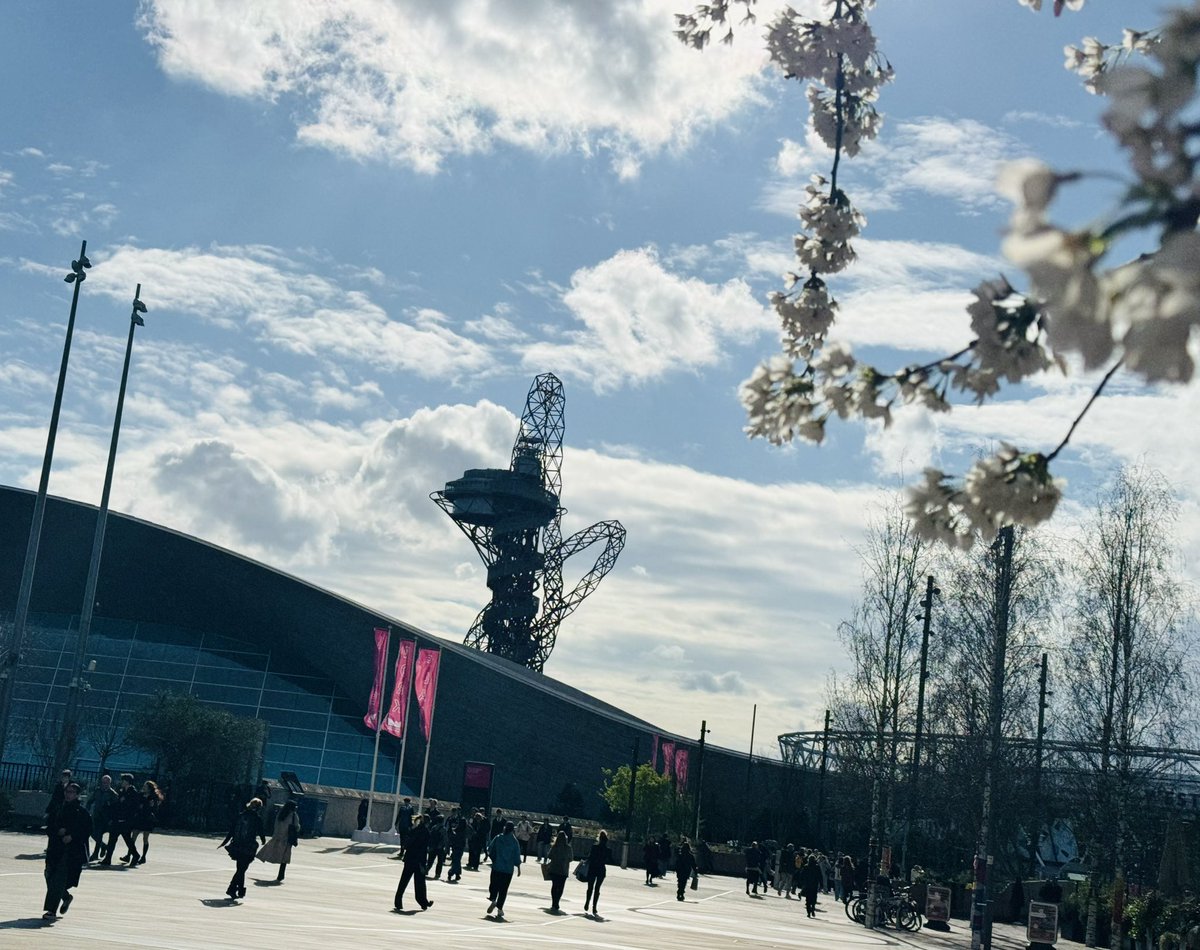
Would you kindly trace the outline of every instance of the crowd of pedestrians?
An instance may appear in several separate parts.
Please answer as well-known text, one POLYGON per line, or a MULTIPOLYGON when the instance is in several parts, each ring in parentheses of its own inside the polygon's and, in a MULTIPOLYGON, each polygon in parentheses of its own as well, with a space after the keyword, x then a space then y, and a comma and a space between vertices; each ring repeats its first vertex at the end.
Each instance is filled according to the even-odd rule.
MULTIPOLYGON (((565 815, 555 826, 547 817, 536 823, 527 816, 507 817, 501 808, 489 816, 481 809, 443 813, 436 799, 419 815, 408 797, 395 811, 402 846, 395 857, 403 863, 393 902, 395 911, 405 913, 404 898, 411 883, 417 907, 423 911, 433 907, 426 881, 444 878, 448 884, 460 883, 464 870, 479 871, 483 860, 490 862, 487 915, 503 921, 507 896, 513 880, 531 858, 550 887, 550 913, 560 913, 567 881, 572 874, 585 886, 584 913, 598 917, 601 893, 613 855, 607 833, 601 829, 573 870, 575 830, 565 815)), ((152 780, 138 789, 131 774, 121 774, 115 787, 109 774, 101 777, 85 805, 69 770, 64 770, 47 806, 46 896, 43 916, 49 920, 67 912, 83 868, 90 862, 111 866, 119 841, 126 846, 121 860, 131 868, 145 864, 164 794, 152 780)), ((773 889, 778 897, 802 897, 807 917, 815 917, 819 893, 831 893, 846 903, 861 887, 865 861, 856 865, 849 855, 830 856, 788 844, 780 848, 754 842, 744 849, 746 894, 757 898, 773 889)), ((279 866, 275 883, 282 884, 301 830, 295 800, 286 801, 278 810, 268 839, 264 805, 270 801, 270 787, 262 782, 254 795, 237 811, 220 845, 236 866, 225 893, 233 901, 246 897, 246 872, 256 859, 279 866)), ((684 901, 687 887, 696 888, 701 856, 712 862, 703 841, 698 855, 684 837, 673 846, 665 833, 644 843, 642 855, 648 887, 674 870, 677 900, 684 901)), ((359 811, 360 826, 366 823, 363 809, 359 811)))

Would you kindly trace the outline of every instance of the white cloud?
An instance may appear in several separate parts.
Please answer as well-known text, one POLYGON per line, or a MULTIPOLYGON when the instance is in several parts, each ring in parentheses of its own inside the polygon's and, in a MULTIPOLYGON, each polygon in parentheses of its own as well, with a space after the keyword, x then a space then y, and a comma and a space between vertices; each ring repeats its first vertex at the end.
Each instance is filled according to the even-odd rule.
POLYGON ((635 177, 642 156, 667 147, 686 145, 695 132, 726 120, 752 100, 765 57, 760 44, 747 42, 697 53, 684 47, 672 36, 675 7, 669 0, 567 0, 479 4, 468 0, 336 0, 318 5, 294 0, 264 6, 226 0, 197 4, 179 0, 149 0, 139 21, 168 75, 195 80, 226 94, 297 102, 299 140, 361 158, 391 160, 423 172, 435 172, 448 156, 485 152, 501 143, 542 153, 570 149, 607 152, 619 178, 635 177))
MULTIPOLYGON (((87 286, 119 300, 130 300, 135 284, 143 284, 142 298, 153 313, 193 316, 230 331, 249 326, 259 340, 294 354, 370 364, 383 369, 410 371, 424 377, 449 377, 485 370, 493 360, 486 345, 455 332, 444 315, 432 310, 416 310, 397 320, 364 292, 348 289, 309 271, 275 247, 255 246, 171 249, 122 246, 103 259, 97 257, 87 286)), ((42 273, 54 270, 27 262, 24 269, 42 273)))
POLYGON ((734 671, 729 671, 719 675, 705 671, 685 674, 679 679, 683 689, 713 693, 720 693, 743 694, 747 692, 747 687, 741 675, 734 671))
POLYGON ((666 271, 653 248, 622 251, 593 267, 577 270, 561 300, 582 327, 564 332, 562 342, 537 342, 523 348, 526 367, 553 366, 558 373, 589 380, 597 391, 658 378, 675 371, 713 365, 721 359, 726 342, 747 342, 772 329, 774 319, 756 302, 748 285, 738 278, 717 286, 666 271))
MULTIPOLYGON (((886 124, 879 139, 867 144, 856 159, 842 166, 839 182, 862 212, 903 211, 906 197, 914 195, 933 196, 951 201, 968 213, 1007 206, 995 193, 995 176, 1001 163, 1028 154, 1028 149, 1010 134, 972 119, 925 117, 886 124)), ((775 176, 764 187, 758 205, 772 212, 793 216, 804 197, 803 188, 812 174, 829 175, 831 154, 814 134, 810 121, 803 144, 785 139, 771 164, 775 176)))

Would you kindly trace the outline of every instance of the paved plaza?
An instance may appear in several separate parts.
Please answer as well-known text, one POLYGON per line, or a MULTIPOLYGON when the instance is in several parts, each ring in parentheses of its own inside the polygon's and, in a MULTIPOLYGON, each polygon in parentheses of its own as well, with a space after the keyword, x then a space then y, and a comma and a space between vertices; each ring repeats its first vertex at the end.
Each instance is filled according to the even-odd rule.
MULTIPOLYGON (((257 863, 247 875, 249 893, 244 901, 231 902, 223 895, 234 866, 212 837, 160 834, 153 836, 147 865, 85 870, 71 912, 53 923, 42 921, 42 836, 0 832, 0 947, 80 950, 171 948, 205 950, 302 950, 389 947, 407 940, 442 950, 452 948, 557 946, 618 950, 714 947, 797 948, 970 947, 970 935, 957 920, 952 934, 869 932, 847 920, 840 905, 825 896, 817 920, 805 919, 802 901, 746 897, 741 880, 724 877, 703 877, 684 903, 676 902, 673 877, 653 888, 644 885, 642 871, 611 868, 601 896, 599 920, 582 914, 584 885, 569 879, 561 915, 549 914, 549 888, 536 864, 528 862, 510 890, 503 923, 486 917, 488 872, 465 872, 461 885, 429 882, 430 911, 398 914, 390 910, 401 867, 392 848, 353 845, 342 839, 302 839, 283 885, 274 884, 275 867, 257 863)), ((1025 945, 1017 928, 997 927, 996 950, 1014 950, 1025 945)), ((405 906, 417 907, 410 885, 405 906)))

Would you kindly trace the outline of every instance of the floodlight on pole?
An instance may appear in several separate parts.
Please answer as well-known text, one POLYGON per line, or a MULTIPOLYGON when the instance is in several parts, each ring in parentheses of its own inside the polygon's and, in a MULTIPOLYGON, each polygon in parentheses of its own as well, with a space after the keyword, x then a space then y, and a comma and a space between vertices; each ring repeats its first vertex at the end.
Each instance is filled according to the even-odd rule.
POLYGON ((71 272, 64 277, 64 281, 74 285, 60 368, 37 495, 35 500, 23 570, 14 617, 14 623, 5 654, 0 660, 0 761, 3 761, 17 668, 23 650, 26 628, 46 503, 49 480, 80 290, 91 264, 86 255, 87 241, 82 241, 78 260, 71 261, 71 272))
POLYGON ((53 775, 69 766, 78 729, 82 694, 85 688, 82 678, 95 601, 120 429, 135 331, 138 326, 145 326, 141 315, 148 312, 140 297, 141 284, 138 283, 132 305, 129 328, 108 459, 100 506, 97 518, 77 637, 76 650, 69 683, 67 700, 56 750, 53 775))

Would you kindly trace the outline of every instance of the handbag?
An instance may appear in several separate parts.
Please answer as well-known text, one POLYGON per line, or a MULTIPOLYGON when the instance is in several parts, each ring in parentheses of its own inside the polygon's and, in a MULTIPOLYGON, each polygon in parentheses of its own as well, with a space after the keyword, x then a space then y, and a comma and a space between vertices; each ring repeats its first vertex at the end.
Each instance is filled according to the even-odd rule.
POLYGON ((540 864, 543 880, 552 880, 552 874, 548 863, 540 864))
POLYGON ((288 846, 295 846, 298 844, 299 836, 297 827, 295 823, 290 823, 288 829, 287 834, 288 846))
POLYGON ((574 875, 577 880, 581 882, 586 882, 588 877, 589 864, 587 859, 580 861, 575 870, 574 875))

